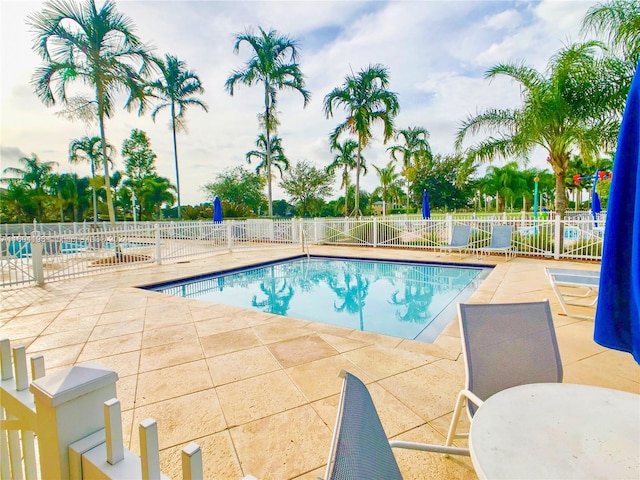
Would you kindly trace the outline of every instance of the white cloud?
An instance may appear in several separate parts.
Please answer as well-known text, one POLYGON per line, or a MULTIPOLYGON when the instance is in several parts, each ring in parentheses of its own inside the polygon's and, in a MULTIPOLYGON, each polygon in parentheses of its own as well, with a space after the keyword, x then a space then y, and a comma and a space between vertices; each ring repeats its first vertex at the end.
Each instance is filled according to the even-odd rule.
MULTIPOLYGON (((587 9, 596 1, 564 1, 518 2, 496 1, 403 1, 381 2, 340 1, 271 1, 249 2, 215 1, 117 1, 118 9, 132 18, 141 39, 154 45, 159 56, 169 51, 185 61, 201 78, 206 90, 203 99, 210 107, 208 115, 195 107, 187 113, 189 132, 178 135, 182 202, 197 203, 206 200, 199 188, 226 168, 245 163, 245 153, 253 148, 258 131, 257 115, 263 107, 262 88, 239 86, 231 98, 223 88, 231 70, 242 67, 250 52, 244 47, 237 56, 233 54, 234 35, 248 27, 273 28, 301 42, 301 67, 313 99, 306 109, 298 92, 279 93, 280 133, 287 154, 292 161, 306 160, 323 167, 332 160, 327 141, 329 133, 345 116, 339 109, 330 120, 324 117, 323 98, 334 87, 341 85, 351 68, 356 71, 372 63, 382 63, 390 69, 391 89, 398 93, 402 109, 396 121, 398 127, 418 125, 428 128, 435 153, 452 153, 454 137, 463 119, 482 108, 515 106, 519 100, 518 88, 506 80, 487 82, 482 73, 496 63, 522 59, 536 68, 544 68, 549 58, 570 38, 578 41, 580 21, 587 9)), ((60 118, 36 98, 29 83, 39 58, 31 51, 32 39, 25 23, 26 14, 40 10, 42 2, 0 1, 0 136, 2 169, 15 159, 7 150, 38 154, 44 160, 59 161, 60 170, 87 174, 83 166, 70 166, 66 160, 69 140, 98 131, 60 118)), ((108 140, 119 148, 133 127, 146 131, 158 156, 158 173, 171 179, 175 178, 171 136, 166 112, 159 113, 156 124, 148 116, 140 117, 123 111, 120 103, 113 118, 107 121, 108 140)), ((365 152, 369 164, 385 165, 388 160, 387 145, 382 145, 380 128, 374 129, 376 138, 365 152)), ((363 188, 372 191, 378 182, 373 168, 362 180, 363 188)), ((276 198, 283 196, 279 188, 274 189, 276 198)))

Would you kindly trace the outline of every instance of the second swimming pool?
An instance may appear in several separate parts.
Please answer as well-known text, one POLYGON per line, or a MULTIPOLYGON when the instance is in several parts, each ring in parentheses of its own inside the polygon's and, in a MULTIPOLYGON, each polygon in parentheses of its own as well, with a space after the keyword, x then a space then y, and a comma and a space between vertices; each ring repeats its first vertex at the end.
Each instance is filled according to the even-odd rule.
POLYGON ((417 263, 322 257, 301 257, 239 270, 224 272, 168 283, 148 286, 143 288, 182 297, 258 310, 269 313, 426 342, 433 342, 455 315, 456 304, 469 298, 490 271, 489 267, 417 263))

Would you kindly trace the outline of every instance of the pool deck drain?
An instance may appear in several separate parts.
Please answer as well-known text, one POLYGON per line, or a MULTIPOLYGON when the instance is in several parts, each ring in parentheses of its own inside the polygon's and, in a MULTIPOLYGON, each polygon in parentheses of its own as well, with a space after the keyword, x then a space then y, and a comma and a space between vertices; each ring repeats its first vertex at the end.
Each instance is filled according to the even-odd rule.
MULTIPOLYGON (((458 327, 453 319, 433 345, 221 305, 214 305, 137 289, 137 286, 245 266, 299 254, 300 247, 235 251, 184 264, 147 265, 133 270, 106 273, 32 287, 0 291, 0 337, 10 337, 13 346, 26 345, 28 354, 43 354, 49 372, 92 360, 118 372, 118 396, 122 404, 125 444, 138 453, 137 424, 151 416, 158 421, 163 473, 179 479, 180 449, 193 440, 202 447, 206 478, 241 478, 249 473, 260 479, 316 478, 322 476, 334 423, 341 382, 337 375, 344 367, 367 382, 388 435, 399 440, 443 443, 457 393, 464 386, 464 371, 458 327)), ((490 303, 550 300, 565 374, 564 382, 589 384, 640 393, 640 369, 630 355, 601 347, 593 342, 593 322, 564 316, 544 273, 544 266, 575 267, 577 263, 518 258, 506 263, 502 257, 490 257, 496 266, 469 301, 490 303)), ((398 450, 397 455, 404 478, 476 478, 469 459, 398 450)), ((460 263, 458 255, 439 257, 425 251, 312 246, 311 254, 460 263)), ((474 257, 465 257, 461 263, 478 263, 474 257)), ((599 268, 595 263, 585 263, 580 268, 599 268)))

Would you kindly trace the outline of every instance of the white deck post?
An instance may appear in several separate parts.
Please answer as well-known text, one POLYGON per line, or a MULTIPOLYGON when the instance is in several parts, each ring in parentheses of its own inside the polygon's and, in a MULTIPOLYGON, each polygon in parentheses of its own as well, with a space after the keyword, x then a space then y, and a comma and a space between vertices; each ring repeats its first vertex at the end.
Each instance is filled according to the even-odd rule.
POLYGON ((117 373, 94 362, 90 362, 51 374, 34 381, 30 388, 34 398, 38 421, 38 433, 41 472, 46 472, 46 477, 64 479, 69 477, 69 461, 68 446, 73 443, 105 427, 104 412, 104 402, 116 396, 116 382, 118 378, 117 373))
POLYGON ((162 262, 162 260, 161 241, 160 228, 159 224, 156 223, 154 226, 155 236, 155 250, 156 262, 159 266, 162 262))

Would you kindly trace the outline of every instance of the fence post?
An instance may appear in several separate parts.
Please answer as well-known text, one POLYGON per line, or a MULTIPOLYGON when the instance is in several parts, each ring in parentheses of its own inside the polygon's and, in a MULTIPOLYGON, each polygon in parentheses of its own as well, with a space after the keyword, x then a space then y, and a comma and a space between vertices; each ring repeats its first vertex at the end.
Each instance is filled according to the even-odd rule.
POLYGON ((44 276, 42 255, 43 249, 43 244, 40 240, 40 238, 43 238, 36 235, 31 235, 31 249, 32 261, 33 275, 35 282, 35 284, 40 286, 44 284, 44 276))
POLYGON ((38 421, 38 435, 41 473, 49 478, 69 479, 69 459, 68 446, 77 441, 105 427, 104 412, 104 402, 116 396, 116 382, 118 378, 116 372, 105 368, 93 361, 51 374, 34 381, 29 388, 33 395, 38 421))
POLYGON ((373 217, 373 247, 377 247, 378 239, 378 229, 377 218, 375 217, 373 217))
POLYGON ((447 238, 450 239, 452 238, 453 226, 453 216, 450 214, 446 214, 446 218, 447 238))
POLYGON ((232 249, 233 244, 232 233, 232 225, 230 222, 226 222, 227 245, 228 250, 231 251, 232 249))
POLYGON ((560 220, 560 216, 556 214, 554 221, 555 221, 554 236, 554 259, 559 260, 560 256, 561 240, 561 228, 562 224, 560 220))
POLYGON ((155 240, 155 250, 156 262, 159 266, 161 264, 162 260, 161 256, 162 256, 161 244, 160 227, 158 223, 154 224, 155 240))

